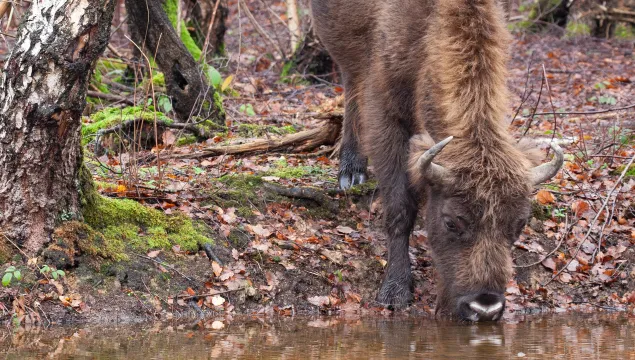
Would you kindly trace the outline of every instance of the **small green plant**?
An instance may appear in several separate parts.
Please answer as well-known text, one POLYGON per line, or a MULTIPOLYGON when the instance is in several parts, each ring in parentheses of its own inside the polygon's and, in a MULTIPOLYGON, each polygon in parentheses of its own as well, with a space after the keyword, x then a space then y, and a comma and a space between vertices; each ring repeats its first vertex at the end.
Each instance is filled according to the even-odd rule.
POLYGON ((557 218, 562 218, 566 217, 565 209, 564 208, 562 209, 558 208, 554 208, 552 211, 552 216, 556 217, 557 218))
POLYGON ((5 271, 4 275, 2 278, 2 285, 5 287, 9 287, 11 284, 13 279, 17 280, 15 281, 19 281, 22 279, 22 275, 20 270, 19 270, 14 266, 9 266, 5 271))
POLYGON ((602 104, 615 105, 617 101, 616 98, 615 98, 611 96, 600 96, 599 99, 599 103, 602 104))
POLYGON ((54 280, 58 280, 57 279, 65 276, 65 272, 62 270, 58 270, 54 268, 47 265, 43 265, 40 269, 40 273, 47 277, 50 275, 54 280))
POLYGON ((240 112, 245 114, 248 116, 255 116, 256 114, 251 104, 242 104, 239 109, 240 112))
POLYGON ((172 103, 169 97, 167 96, 163 95, 159 97, 157 101, 159 109, 163 112, 165 113, 169 113, 173 108, 172 103))

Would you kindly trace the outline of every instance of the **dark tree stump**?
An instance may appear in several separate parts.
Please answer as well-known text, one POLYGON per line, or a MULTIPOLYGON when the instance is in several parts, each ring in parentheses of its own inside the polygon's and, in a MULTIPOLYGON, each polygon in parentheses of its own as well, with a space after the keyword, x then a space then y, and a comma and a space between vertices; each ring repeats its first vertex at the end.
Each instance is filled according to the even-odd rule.
POLYGON ((164 75, 168 94, 172 98, 174 110, 180 119, 185 121, 192 116, 201 116, 211 120, 220 125, 224 125, 224 113, 220 104, 220 98, 208 84, 201 68, 184 45, 171 23, 163 7, 165 1, 159 0, 126 0, 126 8, 129 16, 130 30, 133 34, 133 38, 143 39, 139 45, 147 54, 153 56, 164 75))
POLYGON ((194 29, 191 33, 198 46, 203 50, 210 24, 213 21, 206 52, 216 55, 221 55, 224 48, 224 38, 226 30, 226 19, 229 13, 225 0, 215 0, 207 1, 189 0, 191 8, 190 22, 194 29))

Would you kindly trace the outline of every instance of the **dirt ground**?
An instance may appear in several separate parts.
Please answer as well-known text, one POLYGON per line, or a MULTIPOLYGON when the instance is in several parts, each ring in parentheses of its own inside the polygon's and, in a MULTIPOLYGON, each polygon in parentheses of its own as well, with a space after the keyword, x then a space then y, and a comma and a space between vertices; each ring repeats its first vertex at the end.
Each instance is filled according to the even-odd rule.
MULTIPOLYGON (((134 322, 189 317, 241 314, 277 315, 353 313, 367 315, 392 313, 373 302, 386 262, 386 240, 381 228, 381 197, 373 181, 347 193, 336 190, 338 162, 330 144, 305 153, 288 152, 166 160, 159 172, 154 164, 135 166, 135 182, 145 187, 129 191, 130 173, 125 169, 130 159, 128 155, 96 157, 107 169, 91 166, 95 180, 122 186, 101 189, 104 196, 140 199, 149 206, 171 213, 178 210, 203 224, 214 240, 212 261, 204 251, 190 252, 178 248, 130 254, 130 261, 116 262, 80 255, 78 265, 57 281, 34 274, 28 287, 14 286, 0 290, 0 320, 51 323, 91 323, 134 322), (282 188, 312 188, 311 196, 286 196, 282 188), (153 190, 160 181, 164 191, 153 190)), ((547 142, 557 140, 567 153, 565 168, 552 182, 536 189, 533 217, 512 250, 516 273, 508 285, 506 315, 572 311, 632 311, 635 300, 635 204, 635 166, 626 167, 635 152, 635 107, 615 111, 635 103, 634 41, 517 33, 512 44, 509 82, 511 91, 510 130, 516 136, 547 142)), ((334 74, 328 79, 306 75, 281 76, 285 60, 267 55, 269 50, 244 14, 239 17, 235 0, 230 2, 226 56, 215 61, 223 77, 233 76, 233 94, 223 97, 230 130, 205 142, 167 149, 167 155, 187 155, 214 144, 246 143, 257 138, 276 138, 288 133, 320 127, 324 121, 318 115, 342 116, 342 90, 334 74)), ((426 231, 418 224, 411 238, 410 254, 415 283, 415 302, 404 314, 433 317, 436 294, 433 265, 426 243, 426 231)), ((264 29, 287 42, 287 30, 271 20, 259 1, 248 2, 264 29)), ((284 15, 284 3, 273 3, 272 11, 284 15)), ((24 266, 20 260, 2 266, 24 266)))

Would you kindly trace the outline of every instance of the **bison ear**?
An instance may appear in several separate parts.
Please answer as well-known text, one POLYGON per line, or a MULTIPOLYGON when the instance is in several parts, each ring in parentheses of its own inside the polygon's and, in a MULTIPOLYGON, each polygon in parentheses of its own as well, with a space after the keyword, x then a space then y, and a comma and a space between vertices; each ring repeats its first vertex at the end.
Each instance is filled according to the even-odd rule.
POLYGON ((426 132, 424 132, 413 136, 410 140, 409 156, 408 171, 411 184, 415 189, 422 189, 425 182, 424 175, 420 170, 418 161, 423 154, 432 147, 435 143, 431 136, 426 132))
POLYGON ((524 153, 527 159, 531 162, 533 166, 531 169, 531 181, 532 185, 537 185, 550 179, 558 173, 564 162, 564 155, 563 151, 557 143, 553 142, 551 143, 551 147, 553 150, 554 156, 552 160, 547 163, 541 164, 541 160, 544 156, 537 146, 535 142, 521 140, 518 145, 519 150, 524 153))
POLYGON ((540 149, 535 141, 528 139, 522 138, 516 146, 525 156, 530 162, 532 167, 539 166, 544 158, 544 153, 540 149))

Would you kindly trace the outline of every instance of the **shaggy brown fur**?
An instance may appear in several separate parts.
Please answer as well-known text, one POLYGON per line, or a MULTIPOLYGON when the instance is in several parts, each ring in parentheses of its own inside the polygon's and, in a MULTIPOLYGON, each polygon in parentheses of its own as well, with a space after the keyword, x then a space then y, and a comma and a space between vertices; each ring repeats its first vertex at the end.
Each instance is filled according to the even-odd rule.
POLYGON ((505 27, 502 11, 495 0, 412 0, 392 1, 370 0, 312 0, 313 12, 318 35, 342 70, 347 100, 340 168, 340 186, 345 187, 364 179, 367 155, 371 159, 384 201, 384 214, 389 242, 388 265, 385 278, 377 298, 382 303, 400 306, 411 300, 411 272, 408 254, 408 240, 421 199, 425 196, 427 229, 440 280, 438 309, 468 319, 464 303, 481 296, 500 299, 511 274, 510 246, 519 234, 529 213, 530 168, 533 164, 508 133, 504 118, 507 107, 506 66, 509 35, 505 27), (416 164, 420 156, 434 143, 451 135, 455 137, 433 161, 448 169, 451 176, 439 184, 427 179, 416 164))

